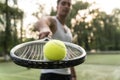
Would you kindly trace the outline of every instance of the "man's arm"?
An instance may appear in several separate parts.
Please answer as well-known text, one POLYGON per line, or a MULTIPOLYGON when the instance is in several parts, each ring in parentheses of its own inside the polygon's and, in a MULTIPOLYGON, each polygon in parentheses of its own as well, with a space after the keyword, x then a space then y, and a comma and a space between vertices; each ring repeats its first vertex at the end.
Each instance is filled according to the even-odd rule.
POLYGON ((35 28, 35 30, 39 31, 39 38, 41 39, 45 37, 50 37, 48 36, 52 35, 52 32, 50 28, 51 23, 49 19, 51 17, 43 17, 38 21, 36 22, 34 26, 35 28))
POLYGON ((72 80, 76 80, 76 72, 74 67, 71 67, 70 70, 71 70, 71 74, 72 80))

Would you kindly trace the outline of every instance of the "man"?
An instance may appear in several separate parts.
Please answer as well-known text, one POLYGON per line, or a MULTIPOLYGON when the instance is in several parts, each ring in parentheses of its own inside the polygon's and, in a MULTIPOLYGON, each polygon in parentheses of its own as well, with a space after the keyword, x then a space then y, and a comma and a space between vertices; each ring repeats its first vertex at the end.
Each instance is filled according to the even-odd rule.
MULTIPOLYGON (((70 30, 65 24, 66 18, 69 12, 70 12, 71 4, 71 0, 58 0, 57 3, 57 12, 56 16, 49 16, 43 17, 35 24, 35 28, 39 31, 39 38, 41 39, 47 37, 51 37, 51 38, 60 40, 65 41, 72 42, 72 35, 70 30)), ((41 75, 40 79, 43 80, 76 80, 76 76, 75 71, 73 67, 69 68, 59 69, 42 69, 41 71, 41 75)))

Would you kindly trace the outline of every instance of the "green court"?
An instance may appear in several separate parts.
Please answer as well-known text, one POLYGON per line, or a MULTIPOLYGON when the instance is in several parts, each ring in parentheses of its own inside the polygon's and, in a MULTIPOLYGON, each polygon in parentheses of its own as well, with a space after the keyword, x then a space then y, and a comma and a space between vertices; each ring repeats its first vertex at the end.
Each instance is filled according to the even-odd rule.
MULTIPOLYGON (((77 72, 78 79, 76 80, 120 80, 120 55, 118 54, 113 55, 112 53, 112 55, 106 54, 104 55, 99 54, 95 55, 88 55, 86 59, 85 63, 84 63, 80 65, 75 67, 77 72)), ((0 65, 0 80, 39 80, 40 74, 40 70, 38 69, 29 69, 22 67, 21 67, 17 65, 12 62, 4 62, 6 63, 1 62, 0 65)))

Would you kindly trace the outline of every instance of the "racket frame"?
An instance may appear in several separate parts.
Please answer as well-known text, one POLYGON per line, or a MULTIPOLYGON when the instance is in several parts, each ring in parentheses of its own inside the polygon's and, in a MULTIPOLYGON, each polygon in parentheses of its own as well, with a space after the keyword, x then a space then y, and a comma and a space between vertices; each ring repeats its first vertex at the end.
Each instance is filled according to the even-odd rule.
POLYGON ((57 61, 53 61, 39 60, 31 60, 23 58, 21 58, 18 56, 17 56, 14 54, 16 50, 17 50, 21 47, 26 46, 30 44, 32 45, 33 43, 33 45, 36 44, 44 44, 48 41, 40 40, 36 40, 34 41, 26 42, 18 45, 12 48, 10 52, 11 59, 12 59, 15 64, 25 67, 33 68, 40 69, 55 69, 64 68, 71 67, 81 64, 85 61, 86 57, 86 52, 82 47, 72 43, 66 42, 64 42, 66 46, 75 48, 81 52, 82 54, 80 56, 70 59, 57 61))

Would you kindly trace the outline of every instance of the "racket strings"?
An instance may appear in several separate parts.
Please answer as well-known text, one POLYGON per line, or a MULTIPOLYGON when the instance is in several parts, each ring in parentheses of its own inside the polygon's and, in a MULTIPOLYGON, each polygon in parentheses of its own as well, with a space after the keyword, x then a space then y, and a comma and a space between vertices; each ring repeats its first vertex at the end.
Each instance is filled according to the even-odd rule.
POLYGON ((20 51, 16 51, 16 54, 19 53, 19 56, 22 58, 26 58, 27 54, 30 49, 30 46, 26 46, 28 47, 24 47, 22 48, 18 50, 20 51), (20 54, 21 52, 21 56, 20 54))
MULTIPOLYGON (((15 54, 21 58, 27 59, 30 60, 44 60, 43 48, 44 44, 45 43, 41 44, 42 43, 38 44, 31 44, 18 49, 19 50, 16 50, 15 54)), ((65 60, 73 59, 81 55, 82 53, 83 52, 71 46, 66 46, 67 48, 67 54, 65 58, 65 60)))
POLYGON ((16 50, 15 54, 21 58, 32 60, 43 60, 43 48, 44 44, 34 44, 34 47, 31 43, 31 45, 28 45, 18 49, 19 50, 16 50))
POLYGON ((40 48, 38 44, 37 46, 36 50, 37 48, 36 52, 36 56, 35 56, 37 60, 40 60, 41 48, 41 46, 40 48))
POLYGON ((40 45, 37 47, 39 48, 38 53, 39 54, 38 57, 39 57, 38 60, 43 60, 44 59, 43 54, 43 48, 44 44, 40 45))
POLYGON ((36 59, 36 55, 35 57, 37 49, 36 46, 37 48, 37 44, 35 44, 32 49, 31 48, 30 55, 29 54, 28 59, 33 59, 31 60, 36 59))
POLYGON ((29 53, 28 59, 35 60, 43 60, 43 44, 40 45, 38 44, 33 45, 35 46, 31 45, 33 47, 29 53))
POLYGON ((78 50, 75 48, 71 47, 67 47, 67 54, 66 59, 72 59, 77 57, 81 55, 82 53, 78 50))
POLYGON ((29 45, 29 46, 22 47, 20 50, 22 51, 16 52, 17 55, 17 53, 21 53, 21 55, 18 55, 22 58, 29 59, 30 55, 31 54, 29 54, 31 49, 33 48, 29 45))

